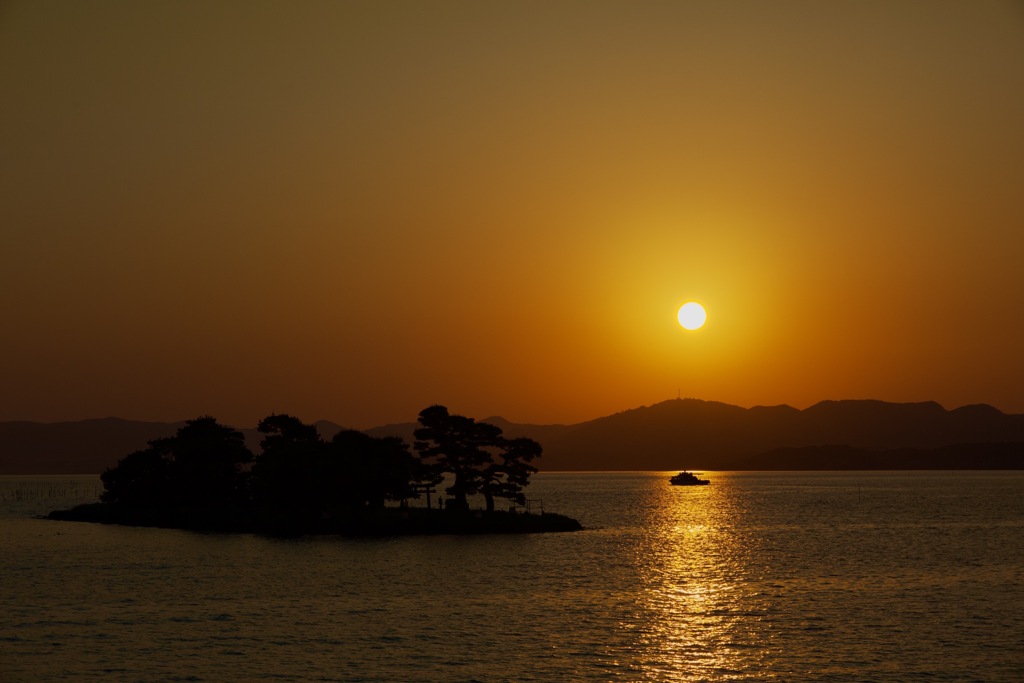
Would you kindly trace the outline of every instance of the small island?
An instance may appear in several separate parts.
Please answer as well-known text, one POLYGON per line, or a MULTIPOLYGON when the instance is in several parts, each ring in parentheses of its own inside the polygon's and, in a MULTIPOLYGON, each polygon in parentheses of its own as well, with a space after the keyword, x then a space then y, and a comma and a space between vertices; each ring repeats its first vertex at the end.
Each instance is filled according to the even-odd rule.
POLYGON ((263 435, 258 456, 249 451, 242 433, 207 416, 188 421, 174 436, 148 442, 148 448, 127 455, 101 475, 104 487, 100 502, 49 513, 49 519, 220 532, 254 533, 281 536, 316 534, 363 536, 442 534, 530 533, 581 530, 580 522, 563 515, 522 510, 527 501, 523 492, 536 468, 530 463, 541 455, 541 445, 529 438, 506 438, 499 427, 449 412, 444 406, 432 406, 421 411, 412 449, 398 437, 376 437, 354 430, 343 430, 326 442, 314 428, 289 415, 272 415, 261 420, 257 428, 263 435), (471 509, 470 496, 483 497, 484 509, 471 509), (496 510, 496 499, 510 502, 507 510, 496 510))

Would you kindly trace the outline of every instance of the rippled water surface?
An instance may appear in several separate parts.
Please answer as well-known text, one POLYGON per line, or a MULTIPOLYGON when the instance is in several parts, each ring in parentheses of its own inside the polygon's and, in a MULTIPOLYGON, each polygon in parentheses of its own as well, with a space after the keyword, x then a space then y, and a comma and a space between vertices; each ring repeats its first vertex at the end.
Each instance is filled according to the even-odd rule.
POLYGON ((587 527, 586 532, 521 536, 279 540, 245 535, 219 535, 36 520, 30 516, 95 498, 99 491, 96 478, 0 478, 0 680, 235 681, 980 681, 1018 683, 1024 675, 1024 472, 908 473, 707 473, 711 487, 670 487, 665 473, 541 473, 530 488, 534 506, 575 516, 587 527))

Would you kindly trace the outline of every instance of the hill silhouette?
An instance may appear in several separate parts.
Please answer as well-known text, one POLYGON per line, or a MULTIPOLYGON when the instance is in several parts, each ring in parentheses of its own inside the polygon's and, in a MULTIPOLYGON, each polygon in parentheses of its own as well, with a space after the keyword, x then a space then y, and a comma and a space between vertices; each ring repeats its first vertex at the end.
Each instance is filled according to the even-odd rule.
MULTIPOLYGON (((497 416, 485 419, 511 437, 529 437, 543 444, 544 456, 537 464, 543 470, 810 469, 1024 469, 1024 414, 1006 414, 984 403, 947 410, 935 402, 893 403, 874 400, 823 401, 803 410, 784 405, 747 408, 699 399, 674 399, 571 425, 516 424, 497 416)), ((149 440, 173 434, 183 423, 138 422, 109 418, 59 423, 0 422, 0 474, 60 474, 100 472, 128 452, 144 447, 149 440)), ((385 425, 365 431, 372 436, 398 436, 411 443, 416 422, 385 425)), ((344 428, 333 422, 321 421, 314 424, 325 439, 344 428)), ((256 429, 243 429, 248 444, 258 440, 256 429)))
MULTIPOLYGON (((546 469, 624 469, 632 462, 635 469, 777 469, 768 453, 782 448, 845 447, 862 450, 864 457, 876 451, 927 450, 966 444, 1024 443, 1024 415, 1007 415, 988 405, 968 406, 949 411, 936 403, 890 403, 872 400, 823 401, 801 411, 788 406, 742 408, 727 404, 689 399, 675 399, 573 426, 545 443, 546 469)), ((800 469, 833 469, 827 458, 841 456, 841 450, 829 454, 822 448, 818 458, 803 457, 800 469)), ((845 469, 874 469, 878 464, 877 458, 847 459, 845 469)))
MULTIPOLYGON (((527 436, 543 443, 545 455, 540 467, 545 470, 810 469, 1024 469, 1024 415, 1006 414, 989 405, 971 405, 948 411, 935 402, 893 403, 874 400, 823 401, 802 411, 786 405, 745 408, 724 403, 694 399, 675 399, 572 425, 539 425, 515 424, 496 416, 487 419, 508 434, 527 436)), ((402 424, 376 428, 372 433, 406 437, 414 426, 402 424)))
POLYGON ((146 422, 126 420, 111 417, 78 421, 47 423, 20 421, 0 422, 0 474, 97 474, 128 452, 142 448, 151 440, 171 436, 185 422, 146 422))

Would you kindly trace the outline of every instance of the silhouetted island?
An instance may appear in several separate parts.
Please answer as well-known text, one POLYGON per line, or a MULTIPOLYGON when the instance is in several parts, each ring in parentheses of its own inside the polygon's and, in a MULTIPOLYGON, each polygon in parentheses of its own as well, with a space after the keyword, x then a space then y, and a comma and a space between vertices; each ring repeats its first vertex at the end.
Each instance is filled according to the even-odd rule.
POLYGON ((146 449, 129 454, 101 475, 104 486, 101 502, 50 513, 49 519, 222 532, 238 532, 280 535, 333 534, 356 536, 435 534, 526 533, 580 530, 580 522, 560 514, 526 512, 523 490, 536 469, 530 462, 541 455, 541 445, 528 438, 506 438, 499 427, 448 412, 442 405, 421 410, 412 450, 398 437, 376 437, 354 430, 342 430, 326 442, 314 427, 288 415, 272 415, 259 422, 261 454, 253 456, 242 433, 207 416, 188 421, 173 436, 152 440, 146 449), (486 507, 477 511, 469 507, 470 496, 482 496, 486 507), (508 510, 496 510, 496 500, 509 501, 508 510), (447 498, 437 495, 443 483, 447 498))

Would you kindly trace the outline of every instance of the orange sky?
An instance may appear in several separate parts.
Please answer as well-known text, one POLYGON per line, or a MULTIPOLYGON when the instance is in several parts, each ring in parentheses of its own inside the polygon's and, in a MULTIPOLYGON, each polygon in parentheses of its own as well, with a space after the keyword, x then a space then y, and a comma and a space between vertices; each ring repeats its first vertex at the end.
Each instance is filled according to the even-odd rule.
POLYGON ((478 418, 498 414, 519 422, 576 422, 678 395, 749 405, 787 403, 801 408, 823 399, 936 400, 949 407, 984 401, 1010 413, 1024 411, 1024 5, 1012 1, 794 2, 138 2, 33 0, 0 5, 0 419, 60 420, 110 416, 173 421, 206 413, 243 427, 274 411, 361 427, 412 419, 432 402, 478 418), (706 328, 686 333, 675 321, 675 308, 690 298, 707 305, 706 328))

